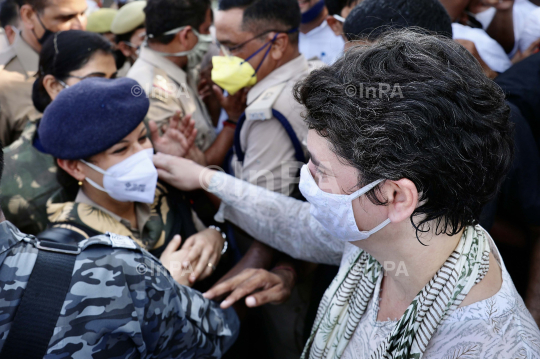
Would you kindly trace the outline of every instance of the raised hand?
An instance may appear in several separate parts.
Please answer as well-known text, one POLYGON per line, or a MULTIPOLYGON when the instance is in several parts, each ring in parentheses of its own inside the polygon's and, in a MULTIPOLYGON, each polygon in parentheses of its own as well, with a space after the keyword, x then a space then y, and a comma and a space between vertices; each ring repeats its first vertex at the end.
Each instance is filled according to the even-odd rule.
POLYGON ((170 118, 168 126, 161 127, 165 130, 160 137, 158 125, 153 121, 149 122, 150 135, 156 151, 174 156, 185 157, 194 145, 197 134, 197 131, 194 127, 194 122, 191 118, 191 115, 187 115, 182 120, 178 111, 174 116, 170 118))

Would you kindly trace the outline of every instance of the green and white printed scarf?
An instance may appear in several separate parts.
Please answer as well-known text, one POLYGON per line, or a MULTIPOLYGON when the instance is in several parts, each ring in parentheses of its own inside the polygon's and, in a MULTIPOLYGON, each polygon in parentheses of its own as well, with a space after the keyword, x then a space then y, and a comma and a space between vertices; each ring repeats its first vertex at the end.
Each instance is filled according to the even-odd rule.
MULTIPOLYGON (((371 359, 388 358, 398 359, 421 358, 433 334, 441 322, 458 307, 474 285, 483 279, 489 268, 489 258, 490 248, 488 236, 481 226, 469 226, 465 230, 457 247, 435 275, 418 294, 409 306, 390 334, 371 355, 371 359)), ((302 355, 302 359, 336 359, 340 358, 349 342, 372 296, 379 277, 384 275, 381 265, 367 253, 360 250, 349 266, 343 266, 326 292, 320 304, 312 333, 302 355)))

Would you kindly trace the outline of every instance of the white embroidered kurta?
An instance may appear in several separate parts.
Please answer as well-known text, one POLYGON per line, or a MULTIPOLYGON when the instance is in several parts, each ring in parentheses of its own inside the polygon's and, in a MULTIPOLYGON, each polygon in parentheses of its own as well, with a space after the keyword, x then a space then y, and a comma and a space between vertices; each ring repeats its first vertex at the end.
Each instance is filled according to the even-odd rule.
MULTIPOLYGON (((309 213, 310 204, 263 189, 220 173, 213 177, 208 190, 222 199, 222 206, 217 216, 218 220, 226 219, 236 224, 257 239, 296 258, 321 263, 347 265, 359 249, 353 245, 344 243, 330 235, 309 213)), ((516 290, 494 244, 491 242, 493 254, 501 266, 503 282, 501 289, 492 297, 465 307, 459 308, 442 323, 432 337, 423 358, 430 359, 540 359, 540 331, 516 290)), ((341 359, 358 359, 369 358, 372 352, 377 346, 391 331, 396 321, 377 322, 378 300, 380 293, 380 280, 372 298, 341 359)))

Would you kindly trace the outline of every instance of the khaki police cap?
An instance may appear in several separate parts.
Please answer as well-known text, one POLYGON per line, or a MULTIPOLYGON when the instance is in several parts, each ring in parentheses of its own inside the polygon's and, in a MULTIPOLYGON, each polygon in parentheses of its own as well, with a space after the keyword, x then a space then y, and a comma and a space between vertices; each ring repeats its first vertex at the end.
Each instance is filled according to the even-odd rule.
POLYGON ((118 11, 114 9, 106 8, 102 8, 90 14, 87 19, 87 25, 86 30, 92 32, 101 34, 111 32, 111 26, 112 22, 118 11))
POLYGON ((134 30, 145 23, 145 16, 144 9, 147 3, 146 1, 133 1, 123 6, 117 13, 112 23, 111 28, 111 32, 117 35, 120 35, 128 33, 134 30))

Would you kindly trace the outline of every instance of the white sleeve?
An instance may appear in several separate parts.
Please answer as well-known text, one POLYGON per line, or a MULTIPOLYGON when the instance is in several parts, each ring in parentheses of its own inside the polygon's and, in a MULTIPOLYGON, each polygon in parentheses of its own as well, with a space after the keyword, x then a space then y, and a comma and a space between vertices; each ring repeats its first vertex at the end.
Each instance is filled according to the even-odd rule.
POLYGON ((216 221, 228 220, 241 228, 256 239, 268 245, 297 259, 318 263, 339 265, 344 249, 345 243, 330 235, 310 214, 310 204, 251 184, 220 172, 212 177, 207 191, 217 196, 223 201, 220 210, 216 216, 216 221))
POLYGON ((522 28, 519 39, 519 50, 523 52, 523 51, 527 50, 530 45, 535 41, 540 38, 540 9, 536 9, 528 16, 522 28))

